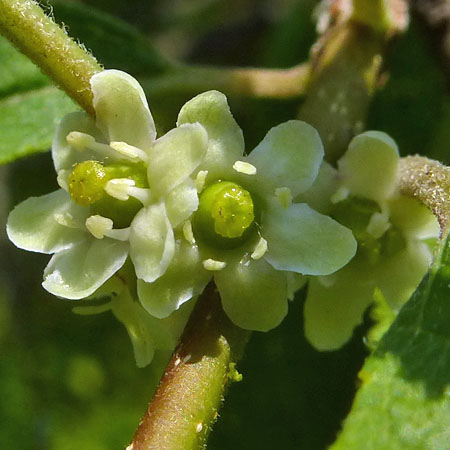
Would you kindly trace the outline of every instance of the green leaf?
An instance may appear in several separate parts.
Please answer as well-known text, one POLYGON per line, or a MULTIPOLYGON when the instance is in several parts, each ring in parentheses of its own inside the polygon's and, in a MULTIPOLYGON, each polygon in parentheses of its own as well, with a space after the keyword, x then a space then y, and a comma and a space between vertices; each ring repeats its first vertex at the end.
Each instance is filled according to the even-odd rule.
POLYGON ((33 64, 28 58, 17 51, 11 43, 5 38, 0 35, 0 99, 6 96, 17 92, 24 91, 34 88, 43 86, 49 83, 48 79, 42 74, 38 67, 33 64))
POLYGON ((447 239, 436 258, 432 269, 408 303, 402 309, 391 327, 381 341, 378 348, 368 360, 360 373, 362 385, 357 395, 351 412, 345 422, 343 431, 331 450, 373 449, 377 450, 440 449, 449 448, 450 436, 449 426, 450 416, 450 240, 447 239))
POLYGON ((22 93, 16 94, 0 100, 0 164, 10 162, 20 157, 47 150, 50 148, 57 122, 67 113, 74 110, 77 106, 66 95, 55 87, 50 86, 22 93))

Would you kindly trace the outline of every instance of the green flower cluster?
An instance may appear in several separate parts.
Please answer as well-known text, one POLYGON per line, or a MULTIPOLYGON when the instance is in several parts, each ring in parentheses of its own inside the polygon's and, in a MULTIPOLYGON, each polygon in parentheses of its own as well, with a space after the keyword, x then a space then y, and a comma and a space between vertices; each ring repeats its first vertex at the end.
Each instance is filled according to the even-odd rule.
MULTIPOLYGON (((172 348, 183 329, 197 297, 212 278, 219 290, 225 312, 236 325, 251 330, 267 331, 278 325, 285 316, 294 292, 311 276, 306 311, 307 336, 320 348, 331 348, 320 333, 339 345, 346 339, 328 327, 329 315, 338 322, 333 303, 336 294, 336 310, 340 306, 339 293, 345 287, 359 286, 359 280, 349 282, 360 268, 360 260, 382 267, 397 266, 395 255, 400 251, 400 264, 420 252, 420 274, 426 270, 429 258, 416 244, 417 231, 404 214, 418 215, 416 208, 394 194, 396 154, 391 155, 395 145, 386 135, 369 133, 355 139, 339 165, 339 174, 323 161, 323 147, 317 131, 302 121, 289 121, 271 129, 259 145, 246 157, 242 132, 231 114, 225 96, 217 91, 205 92, 186 103, 180 111, 176 128, 157 139, 154 122, 142 89, 134 78, 118 70, 106 70, 91 78, 96 119, 78 111, 65 117, 56 131, 52 152, 60 190, 19 204, 9 215, 7 230, 10 240, 20 248, 53 255, 44 272, 44 288, 54 295, 68 299, 109 297, 108 303, 97 305, 90 300, 78 312, 93 313, 111 310, 125 325, 132 340, 138 365, 143 366, 152 360, 154 348, 172 348), (380 154, 387 157, 370 161, 365 158, 380 154), (358 206, 361 199, 366 199, 361 215, 358 206), (355 253, 359 241, 357 257, 347 266, 355 253), (337 184, 341 184, 336 193, 329 199, 337 184)), ((372 267, 364 272, 371 285, 364 294, 365 302, 384 278, 381 272, 372 283, 372 267)), ((352 315, 350 330, 357 321, 352 315)))
POLYGON ((355 137, 351 142, 347 151, 338 163, 338 170, 327 167, 327 194, 328 202, 323 200, 324 184, 313 186, 309 194, 311 198, 322 198, 321 207, 338 221, 351 229, 358 242, 357 253, 350 263, 332 275, 310 279, 308 293, 304 309, 306 338, 319 350, 333 350, 339 348, 351 337, 354 327, 361 323, 364 312, 374 302, 374 295, 381 295, 394 313, 405 303, 418 286, 428 269, 432 258, 430 247, 439 235, 439 225, 434 215, 417 200, 400 194, 397 185, 399 155, 397 144, 383 132, 369 131, 355 137))

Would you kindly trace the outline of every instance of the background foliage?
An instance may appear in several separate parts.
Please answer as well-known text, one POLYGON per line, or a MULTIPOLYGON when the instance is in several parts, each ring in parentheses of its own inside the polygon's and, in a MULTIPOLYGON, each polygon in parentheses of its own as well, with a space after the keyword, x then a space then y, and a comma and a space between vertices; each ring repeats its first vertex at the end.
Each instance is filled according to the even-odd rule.
MULTIPOLYGON (((30 154, 34 155, 0 168, 0 398, 0 448, 31 450, 100 450, 124 448, 132 435, 169 355, 160 354, 150 367, 137 370, 125 331, 109 313, 101 316, 77 316, 71 313, 72 304, 50 296, 39 285, 47 257, 18 251, 6 239, 4 228, 7 211, 24 198, 49 192, 57 188, 48 151, 56 121, 76 106, 28 61, 0 37, 0 163, 30 154)), ((152 0, 91 0, 76 2, 59 0, 46 5, 67 27, 70 34, 84 43, 107 68, 120 68, 139 78, 164 74, 178 61, 201 64, 288 67, 305 59, 316 37, 312 16, 315 0, 286 0, 275 2, 256 0, 152 0)), ((358 382, 357 374, 368 352, 362 337, 371 317, 340 352, 318 353, 303 338, 302 311, 304 292, 298 293, 283 324, 269 334, 254 333, 239 368, 245 377, 241 383, 233 385, 209 444, 209 449, 287 449, 321 450, 332 443, 351 407, 358 382)), ((437 66, 426 31, 414 16, 410 30, 392 46, 388 63, 389 73, 384 89, 377 94, 370 110, 368 128, 385 130, 396 139, 403 154, 420 153, 449 163, 447 138, 450 127, 450 98, 445 81, 437 66)), ((232 109, 245 134, 248 149, 254 147, 270 127, 295 116, 300 101, 245 100, 230 98, 232 109)), ((178 110, 187 98, 176 96, 148 99, 160 129, 172 127, 178 110)), ((390 360, 380 369, 382 352, 369 361, 371 372, 396 373, 398 360, 390 360)), ((375 386, 366 381, 356 406, 372 401, 386 385, 375 386)), ((349 420, 356 429, 366 429, 365 419, 354 415, 349 420)), ((344 433, 335 448, 355 448, 344 433)), ((449 323, 450 311, 441 304, 442 327, 449 323)), ((442 393, 424 391, 421 398, 438 401, 442 393)), ((389 348, 395 336, 392 331, 381 348, 389 348)), ((448 359, 443 358, 442 372, 449 373, 448 359)), ((445 425, 436 423, 437 431, 445 434, 445 425)), ((440 272, 445 281, 449 275, 447 266, 440 272)))

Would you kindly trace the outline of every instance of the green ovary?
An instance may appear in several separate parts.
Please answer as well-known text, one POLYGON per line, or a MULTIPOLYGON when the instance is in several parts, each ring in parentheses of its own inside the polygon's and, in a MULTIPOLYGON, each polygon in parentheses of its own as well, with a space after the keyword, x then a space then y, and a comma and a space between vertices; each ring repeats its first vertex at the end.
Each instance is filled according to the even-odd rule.
POLYGON ((109 180, 117 178, 127 178, 135 180, 135 187, 148 188, 146 169, 144 165, 140 163, 115 163, 108 165, 104 165, 97 161, 83 161, 76 165, 69 178, 69 192, 73 201, 78 204, 84 206, 90 206, 92 214, 97 214, 112 219, 116 228, 124 228, 128 226, 138 211, 142 208, 142 204, 136 199, 131 197, 125 201, 119 200, 108 195, 104 189, 109 180))
POLYGON ((70 176, 69 183, 69 192, 73 201, 78 204, 84 206, 90 205, 104 197, 104 188, 108 180, 106 174, 104 166, 100 163, 95 161, 85 161, 76 165, 70 176))
POLYGON ((250 228, 254 221, 254 206, 252 198, 249 192, 234 182, 221 181, 210 186, 203 191, 200 197, 199 207, 194 220, 194 225, 201 234, 203 238, 213 244, 231 246, 235 243, 238 244, 246 231, 250 228))

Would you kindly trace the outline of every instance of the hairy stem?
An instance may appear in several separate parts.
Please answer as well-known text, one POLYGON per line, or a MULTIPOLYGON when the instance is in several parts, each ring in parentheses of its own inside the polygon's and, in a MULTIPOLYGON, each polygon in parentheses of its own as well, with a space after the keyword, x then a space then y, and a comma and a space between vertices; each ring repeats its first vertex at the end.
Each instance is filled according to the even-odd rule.
POLYGON ((236 95, 254 97, 275 98, 279 99, 297 97, 305 93, 310 71, 309 62, 287 69, 232 68, 219 68, 187 66, 182 66, 162 76, 148 79, 139 79, 147 94, 153 98, 167 95, 180 94, 195 95, 210 89, 217 89, 229 95, 236 95))
POLYGON ((445 166, 437 161, 418 156, 410 156, 401 159, 399 169, 399 179, 400 189, 403 194, 416 197, 432 211, 438 219, 441 227, 441 233, 444 237, 449 226, 450 214, 450 167, 445 166))
POLYGON ((0 32, 6 36, 18 49, 26 55, 48 75, 70 96, 83 108, 89 113, 94 114, 92 103, 92 94, 89 83, 91 76, 102 70, 96 59, 67 35, 65 31, 56 24, 51 18, 47 16, 37 3, 31 0, 0 0, 0 32))
POLYGON ((200 298, 179 345, 174 353, 151 403, 137 430, 128 450, 177 450, 182 449, 187 450, 203 448, 212 425, 217 418, 218 410, 222 402, 225 388, 230 381, 238 380, 239 376, 234 367, 234 363, 240 356, 250 333, 233 325, 222 310, 219 295, 213 284, 210 284, 200 298))

